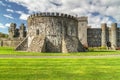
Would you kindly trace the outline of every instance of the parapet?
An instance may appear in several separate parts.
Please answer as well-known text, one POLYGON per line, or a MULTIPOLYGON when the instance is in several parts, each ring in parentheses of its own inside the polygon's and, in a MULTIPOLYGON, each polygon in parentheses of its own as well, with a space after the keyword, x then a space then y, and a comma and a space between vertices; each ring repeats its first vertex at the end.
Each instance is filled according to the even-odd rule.
POLYGON ((76 17, 73 16, 68 14, 61 13, 57 13, 51 12, 53 13, 47 12, 43 12, 45 13, 36 13, 29 16, 28 19, 30 18, 39 17, 62 17, 75 19, 77 20, 76 17))
POLYGON ((15 28, 16 27, 16 23, 12 23, 11 22, 10 27, 14 27, 15 28))
POLYGON ((11 23, 10 26, 10 28, 15 29, 16 27, 16 23, 11 23))
POLYGON ((84 16, 80 17, 78 17, 78 21, 88 21, 88 17, 84 16))
POLYGON ((107 24, 106 23, 102 23, 101 25, 102 31, 106 30, 107 28, 107 24))
POLYGON ((112 23, 111 26, 111 30, 116 30, 117 28, 117 23, 112 23))

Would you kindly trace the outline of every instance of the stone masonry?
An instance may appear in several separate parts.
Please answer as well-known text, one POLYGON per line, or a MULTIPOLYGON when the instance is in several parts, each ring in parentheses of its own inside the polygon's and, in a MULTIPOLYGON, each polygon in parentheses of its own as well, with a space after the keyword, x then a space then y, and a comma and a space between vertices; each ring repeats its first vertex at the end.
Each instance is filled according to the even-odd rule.
POLYGON ((1 38, 0 41, 0 46, 5 46, 12 47, 16 48, 17 45, 23 41, 27 34, 26 30, 26 26, 22 23, 20 27, 20 29, 18 29, 16 24, 15 23, 11 23, 9 29, 8 28, 9 36, 8 38, 1 38))
POLYGON ((21 24, 20 29, 16 28, 16 24, 15 23, 11 23, 8 31, 9 33, 9 39, 20 38, 21 38, 21 39, 26 37, 26 28, 23 23, 21 24))
MULTIPOLYGON (((32 52, 65 52, 63 53, 72 52, 77 52, 84 51, 84 49, 82 45, 79 40, 78 35, 78 23, 77 18, 74 17, 70 15, 57 13, 36 13, 38 14, 34 14, 30 16, 29 16, 27 21, 28 23, 28 32, 27 37, 28 43, 26 43, 28 46, 27 51, 32 52), (64 46, 64 50, 63 48, 64 46)), ((22 51, 22 48, 20 48, 22 43, 17 47, 17 50, 21 49, 22 51)))
POLYGON ((84 17, 79 17, 78 20, 78 37, 80 41, 81 41, 83 45, 87 47, 88 46, 87 39, 87 35, 88 21, 88 17, 82 16, 84 17))
POLYGON ((105 47, 107 42, 110 41, 112 45, 112 48, 115 49, 116 47, 120 47, 120 36, 119 38, 120 34, 120 28, 117 27, 117 23, 113 23, 112 22, 111 27, 108 27, 106 23, 102 23, 104 24, 101 24, 101 28, 88 28, 87 30, 88 34, 87 37, 88 35, 87 41, 88 39, 88 46, 91 47, 102 47, 100 46, 105 47), (92 46, 91 44, 92 42, 92 46))
POLYGON ((111 42, 113 50, 114 49, 117 47, 120 47, 120 28, 117 27, 117 23, 113 23, 112 22, 111 27, 108 27, 106 23, 102 23, 101 26, 101 28, 92 28, 88 26, 88 17, 84 16, 79 17, 75 17, 67 14, 57 13, 37 13, 32 15, 31 14, 28 18, 27 23, 28 30, 26 33, 26 27, 22 23, 19 29, 17 28, 15 23, 11 23, 9 30, 9 39, 5 39, 0 41, 0 45, 3 46, 12 46, 16 47, 16 50, 26 51, 33 52, 61 52, 65 53, 70 52, 77 52, 84 51, 86 50, 82 47, 106 47, 106 43, 109 41, 111 42))

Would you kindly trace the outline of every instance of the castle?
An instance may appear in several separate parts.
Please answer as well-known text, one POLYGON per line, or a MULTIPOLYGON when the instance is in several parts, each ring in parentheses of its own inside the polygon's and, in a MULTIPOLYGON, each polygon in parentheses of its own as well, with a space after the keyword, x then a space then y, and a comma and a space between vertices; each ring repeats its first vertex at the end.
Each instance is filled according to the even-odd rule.
POLYGON ((25 38, 21 44, 19 44, 19 46, 15 49, 17 50, 21 50, 26 49, 26 51, 33 52, 31 51, 38 52, 65 52, 63 53, 72 52, 77 52, 84 51, 84 49, 82 45, 79 40, 78 35, 78 31, 77 33, 78 28, 77 28, 78 26, 77 19, 74 17, 70 15, 57 13, 39 13, 41 14, 36 13, 38 14, 34 14, 30 16, 29 16, 27 21, 28 23, 28 30, 26 40, 25 38))
POLYGON ((26 29, 26 28, 23 23, 21 24, 20 29, 16 28, 16 24, 15 23, 11 23, 10 26, 9 30, 8 28, 9 34, 9 39, 19 38, 23 39, 22 38, 26 37, 27 34, 26 29))
POLYGON ((67 14, 57 13, 35 13, 37 14, 30 15, 27 20, 27 26, 28 30, 26 33, 26 28, 23 23, 22 25, 21 23, 20 29, 17 29, 15 23, 11 23, 9 30, 9 39, 7 40, 1 41, 2 46, 13 46, 18 50, 33 52, 66 52, 78 52, 85 51, 84 47, 99 47, 103 46, 105 47, 107 42, 109 41, 112 43, 112 47, 115 48, 120 46, 120 36, 119 38, 120 32, 120 28, 117 28, 117 24, 116 23, 112 23, 111 28, 107 27, 107 24, 105 23, 101 24, 101 28, 92 28, 88 26, 88 18, 83 16, 81 17, 75 17, 67 14), (12 43, 13 44, 8 44, 8 43, 12 43))

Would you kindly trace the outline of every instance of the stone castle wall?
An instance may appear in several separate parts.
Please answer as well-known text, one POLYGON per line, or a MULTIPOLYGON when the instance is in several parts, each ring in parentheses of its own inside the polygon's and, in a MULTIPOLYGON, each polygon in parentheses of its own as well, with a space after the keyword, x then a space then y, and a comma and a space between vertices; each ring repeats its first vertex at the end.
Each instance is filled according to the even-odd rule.
POLYGON ((0 42, 0 46, 7 47, 11 47, 16 48, 16 46, 24 39, 13 38, 15 39, 1 39, 0 42))
POLYGON ((9 36, 8 38, 2 38, 0 41, 0 46, 5 46, 17 48, 15 47, 22 42, 26 36, 27 34, 25 25, 23 23, 21 24, 19 30, 17 27, 16 23, 11 23, 9 29, 8 28, 9 36))
POLYGON ((70 15, 57 13, 38 13, 40 14, 36 13, 38 14, 34 14, 28 17, 28 35, 27 33, 28 39, 28 51, 33 51, 38 52, 42 51, 47 52, 64 52, 62 48, 63 46, 62 47, 63 39, 65 43, 66 42, 66 45, 65 45, 68 52, 73 52, 84 51, 81 46, 83 45, 79 44, 81 45, 77 45, 74 43, 80 43, 78 39, 78 23, 77 18, 74 17, 70 15), (72 43, 68 43, 65 41, 69 41, 72 43), (40 44, 40 42, 42 42, 45 44, 40 44), (75 47, 76 45, 76 49, 75 47), (40 46, 37 46, 38 45, 40 46), (43 49, 45 50, 42 50, 43 49))
POLYGON ((91 47, 100 47, 101 45, 101 31, 103 31, 99 28, 88 28, 87 31, 87 38, 88 46, 91 47))
POLYGON ((120 47, 120 28, 117 28, 117 46, 120 47))
POLYGON ((84 17, 78 17, 78 37, 79 39, 86 48, 88 45, 87 39, 87 35, 88 21, 88 17, 82 16, 84 17))
MULTIPOLYGON (((28 40, 28 46, 29 46, 34 36, 39 35, 44 35, 48 37, 46 38, 50 40, 50 42, 53 42, 56 46, 60 44, 61 44, 62 39, 61 39, 63 35, 74 36, 78 37, 77 36, 77 20, 72 16, 66 14, 52 13, 39 13, 41 14, 37 14, 31 15, 28 19, 28 37, 29 35, 28 40)), ((62 46, 57 46, 59 47, 60 47, 62 46)))
POLYGON ((110 41, 112 45, 112 48, 120 47, 120 28, 117 28, 117 23, 113 23, 112 22, 111 27, 107 27, 107 24, 105 23, 103 24, 101 24, 101 28, 96 28, 98 29, 94 28, 88 28, 87 31, 87 38, 88 46, 91 47, 101 47, 101 46, 105 47, 107 42, 110 41))
POLYGON ((118 28, 116 23, 111 24, 111 27, 107 27, 107 24, 105 23, 101 24, 101 28, 88 28, 88 17, 83 16, 81 17, 76 18, 76 17, 66 14, 58 13, 35 13, 37 14, 30 15, 27 20, 28 32, 26 32, 24 24, 21 24, 20 29, 17 29, 15 23, 12 23, 9 29, 9 39, 1 41, 0 44, 2 44, 4 46, 13 46, 13 47, 17 46, 16 50, 23 50, 39 52, 75 52, 84 51, 82 45, 85 47, 97 47, 106 46, 107 41, 109 41, 112 43, 112 47, 120 47, 120 28, 118 28))

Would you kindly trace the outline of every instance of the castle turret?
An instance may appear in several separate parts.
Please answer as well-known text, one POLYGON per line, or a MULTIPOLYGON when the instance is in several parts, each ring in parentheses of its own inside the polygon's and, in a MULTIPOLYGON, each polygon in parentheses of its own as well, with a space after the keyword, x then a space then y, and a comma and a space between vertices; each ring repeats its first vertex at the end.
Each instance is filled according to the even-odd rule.
POLYGON ((87 39, 87 33, 88 21, 88 17, 79 17, 78 20, 78 37, 81 42, 84 46, 88 46, 87 39))
POLYGON ((78 20, 74 17, 70 15, 61 13, 38 13, 34 14, 28 17, 27 21, 28 23, 28 28, 27 37, 17 46, 16 50, 24 50, 25 46, 26 48, 26 50, 32 52, 30 51, 35 52, 65 52, 63 53, 71 52, 77 52, 84 51, 84 49, 79 40, 78 37, 77 28, 78 30, 78 20), (27 43, 25 42, 28 41, 27 43))
POLYGON ((10 25, 9 32, 9 38, 11 39, 15 37, 16 31, 16 24, 15 23, 11 23, 10 25))
POLYGON ((104 47, 106 46, 107 38, 107 25, 108 24, 105 23, 101 24, 102 32, 101 36, 102 36, 101 40, 102 38, 101 42, 102 41, 101 43, 103 48, 104 47))
POLYGON ((22 23, 20 27, 19 34, 20 32, 20 36, 18 37, 22 38, 26 37, 26 28, 24 24, 22 23))
POLYGON ((112 46, 115 50, 115 47, 117 47, 117 23, 112 23, 111 26, 111 40, 112 46))

